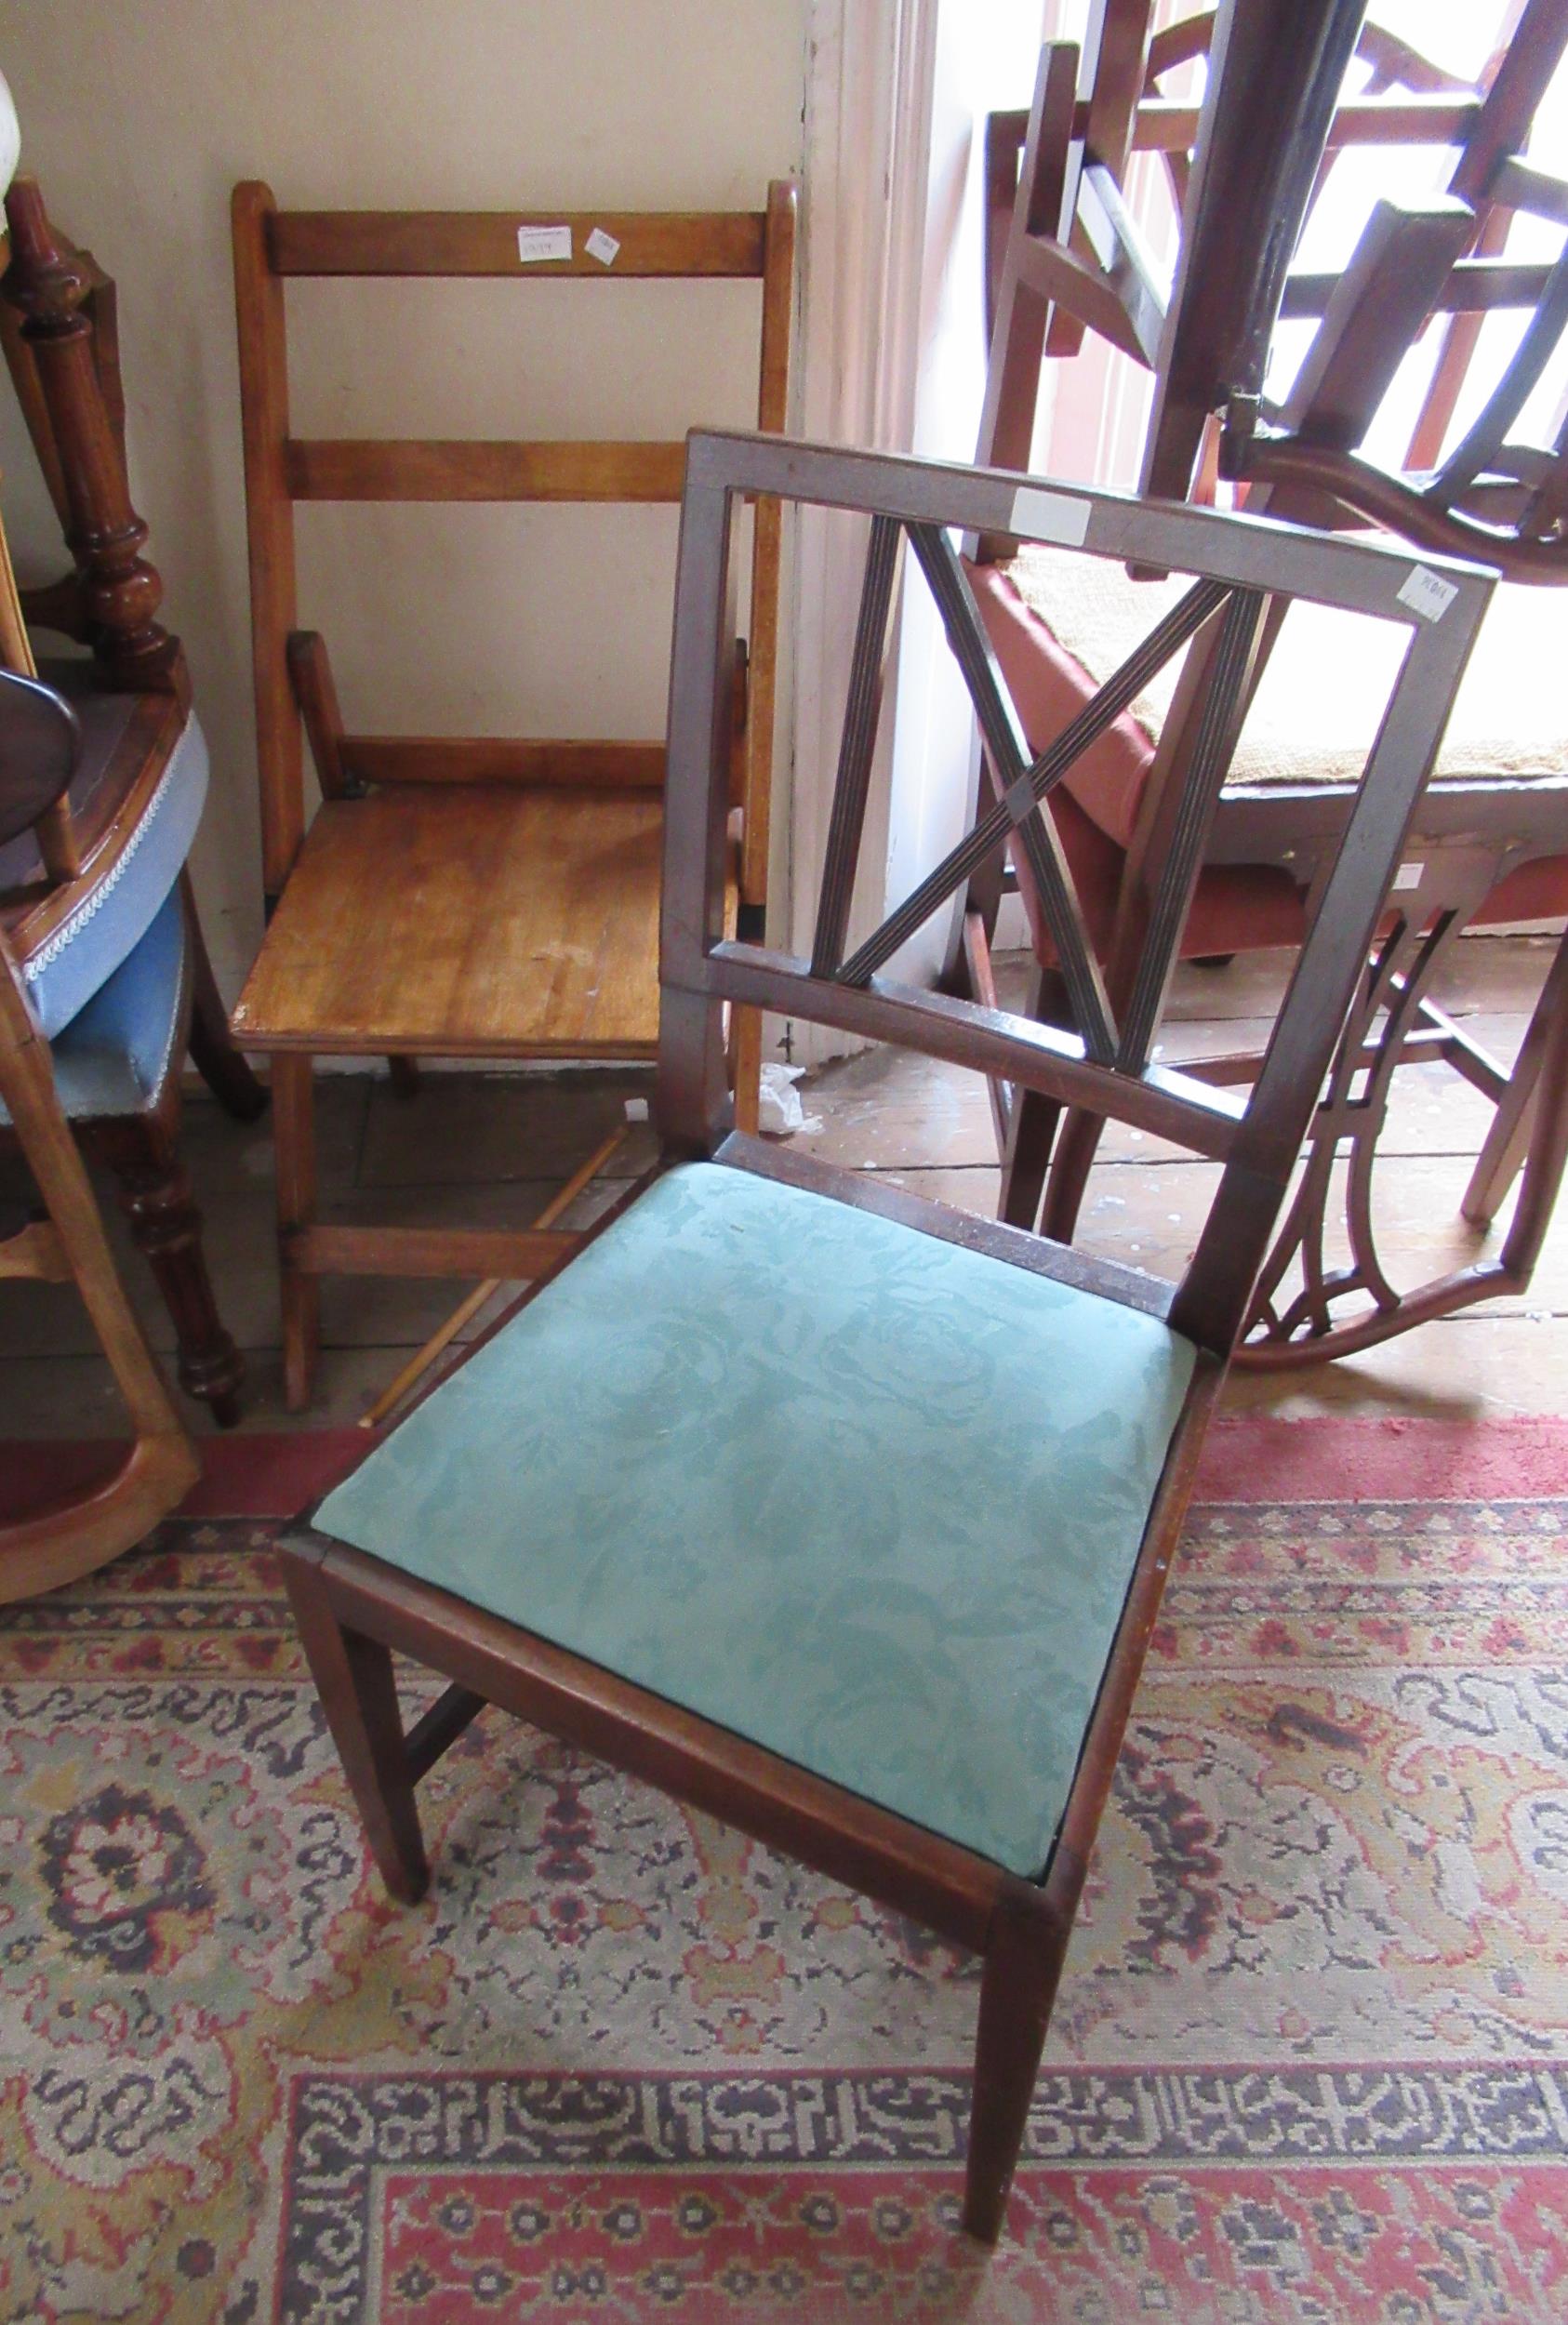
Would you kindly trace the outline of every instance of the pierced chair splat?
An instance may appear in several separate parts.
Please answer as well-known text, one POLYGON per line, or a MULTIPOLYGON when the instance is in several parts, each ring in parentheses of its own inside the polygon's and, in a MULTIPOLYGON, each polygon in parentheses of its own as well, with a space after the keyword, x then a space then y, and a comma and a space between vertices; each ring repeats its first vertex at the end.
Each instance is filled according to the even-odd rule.
MULTIPOLYGON (((309 1402, 317 1347, 320 1278, 339 1273, 528 1277, 538 1263, 538 1237, 405 1224, 325 1224, 317 1218, 312 1075, 316 1056, 387 1056, 405 1092, 424 1057, 652 1060, 658 1026, 657 935, 664 751, 659 740, 371 734, 343 722, 324 638, 298 623, 294 510, 300 503, 678 504, 684 448, 680 441, 327 439, 297 435, 291 426, 286 305, 295 282, 485 280, 598 302, 633 286, 754 284, 757 425, 784 426, 793 293, 795 188, 776 181, 761 211, 565 214, 297 212, 280 209, 265 185, 239 185, 233 202, 267 932, 233 1017, 236 1039, 272 1059, 286 1397, 293 1409, 309 1402), (313 817, 307 814, 301 730, 309 741, 322 796, 313 817)), ((755 511, 748 637, 730 642, 737 704, 732 886, 740 906, 757 908, 766 892, 781 550, 777 509, 755 511)), ((743 1108, 754 1122, 761 1029, 744 1013, 736 1024, 734 1070, 743 1108)), ((642 625, 649 608, 631 603, 623 618, 642 625)))
POLYGON ((281 1549, 286 1587, 378 1867, 395 1896, 417 1899, 432 1879, 414 1800, 422 1774, 487 1702, 526 1718, 884 1902, 984 1958, 963 2224, 982 2239, 1000 2234, 1057 1979, 1207 1420, 1489 583, 1455 565, 1448 618, 1422 626, 1398 597, 1409 559, 1211 513, 1077 495, 1087 561, 1146 559, 1193 577, 1179 610, 1049 752, 1024 746, 948 530, 1029 529, 1017 477, 743 436, 696 434, 690 444, 676 593, 664 846, 657 1163, 313 1510, 281 1549), (771 1147, 735 1129, 723 1019, 745 1005, 900 1043, 1195 1143, 1221 1164, 1219 1191, 1191 1265, 1171 1284, 771 1147), (1407 645, 1260 1077, 1245 1100, 1151 1063, 1160 1003, 1267 593, 1281 590, 1394 625, 1407 645), (731 704, 728 618, 736 512, 753 494, 862 513, 871 524, 811 958, 729 931, 725 885, 731 704), (1217 616, 1211 716, 1131 1004, 1112 1011, 1043 802, 1144 671, 1217 616), (857 936, 850 909, 871 777, 889 606, 905 545, 935 594, 948 640, 1009 779, 967 840, 875 929, 857 936), (1085 1016, 1083 1035, 904 985, 884 974, 910 926, 946 905, 1011 832, 1030 854, 1085 1016), (394 1652, 445 1673, 450 1687, 405 1735, 393 1686, 394 1652))

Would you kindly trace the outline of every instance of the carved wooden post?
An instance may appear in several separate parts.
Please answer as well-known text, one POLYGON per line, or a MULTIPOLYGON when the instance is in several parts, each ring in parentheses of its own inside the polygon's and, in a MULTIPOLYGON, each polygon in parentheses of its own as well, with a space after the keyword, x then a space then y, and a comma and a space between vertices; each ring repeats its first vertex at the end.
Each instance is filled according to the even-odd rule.
POLYGON ((22 314, 21 337, 35 363, 39 386, 57 445, 69 512, 68 544, 76 562, 81 608, 95 653, 118 688, 186 694, 187 683, 179 644, 154 618, 163 590, 156 569, 141 554, 149 530, 132 506, 123 457, 105 404, 93 352, 91 320, 82 310, 92 278, 78 254, 61 244, 48 219, 37 182, 26 175, 17 178, 5 200, 12 257, 0 291, 22 314))

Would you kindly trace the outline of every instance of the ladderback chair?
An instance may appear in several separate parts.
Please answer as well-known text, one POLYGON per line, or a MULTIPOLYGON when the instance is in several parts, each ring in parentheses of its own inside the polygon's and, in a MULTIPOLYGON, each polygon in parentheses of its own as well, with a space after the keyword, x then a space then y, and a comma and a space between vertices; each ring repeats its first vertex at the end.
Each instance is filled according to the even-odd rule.
MULTIPOLYGON (((0 542, 0 665, 12 674, 0 699, 0 924, 41 1031, 53 1047, 57 1091, 78 1135, 114 1173, 130 1230, 157 1280, 176 1328, 180 1385, 226 1425, 237 1419, 244 1362, 218 1310, 203 1249, 202 1220, 179 1151, 180 1076, 187 1052, 229 1113, 248 1123, 265 1108, 265 1094, 228 1034, 227 1015, 209 964, 186 863, 206 798, 209 764, 180 643, 157 619, 163 590, 126 476, 113 285, 102 268, 52 223, 35 179, 20 175, 5 196, 10 251, 0 291, 6 358, 65 536, 70 569, 48 587, 13 591, 8 556, 0 542), (88 652, 44 658, 37 687, 33 638, 51 631, 88 652)), ((14 1142, 0 1106, 0 1145, 14 1142)))
POLYGON ((737 435, 691 437, 677 580, 664 844, 657 1165, 325 1499, 283 1546, 284 1574, 333 1734, 387 1887, 416 1900, 430 1880, 414 1787, 485 1702, 524 1716, 887 1903, 984 1958, 963 2222, 980 2239, 999 2234, 1062 1960, 1208 1415, 1490 583, 1473 569, 1442 565, 1442 619, 1409 604, 1410 557, 1217 514, 1034 485, 1020 477, 737 435), (750 1005, 908 1046, 1192 1141, 1221 1164, 1220 1188, 1190 1267, 1173 1285, 771 1147, 735 1128, 723 1017, 750 1005), (1267 599, 1282 591, 1395 629, 1403 657, 1258 1080, 1245 1102, 1152 1062, 1161 1008, 1267 599), (725 898, 734 525, 748 495, 778 496, 870 517, 864 582, 810 958, 729 931, 725 898), (1224 641, 1208 669, 1208 712, 1132 999, 1112 1011, 1043 803, 1133 690, 1214 618, 1224 641), (967 838, 870 932, 850 929, 892 601, 908 545, 1007 781, 967 838), (1086 561, 1146 559, 1197 578, 1136 656, 1044 751, 1024 745, 948 527, 1068 539, 1086 561), (1085 1030, 1081 1035, 904 985, 885 973, 906 937, 1013 835, 1035 865, 1085 1030), (451 1683, 405 1734, 394 1689, 392 1652, 445 1673, 451 1683))
MULTIPOLYGON (((1479 1232, 1495 1218, 1535 1141, 1543 1159, 1560 1144, 1542 1092, 1557 1089, 1566 960, 1551 970, 1518 1064, 1510 1073, 1429 998, 1466 927, 1553 917, 1568 907, 1568 795, 1560 780, 1568 732, 1550 678, 1561 614, 1547 585, 1568 578, 1559 510, 1564 448, 1508 441, 1562 329, 1568 265, 1507 255, 1512 217, 1568 218, 1561 184, 1521 158, 1535 108, 1568 43, 1565 0, 1531 0, 1476 88, 1461 89, 1379 34, 1365 60, 1386 94, 1340 105, 1313 173, 1297 173, 1309 193, 1349 135, 1454 153, 1448 191, 1423 206, 1378 202, 1343 272, 1280 272, 1256 307, 1257 267, 1240 272, 1216 193, 1250 150, 1249 109, 1225 91, 1224 7, 1207 20, 1214 44, 1143 464, 1144 488, 1211 493, 1216 477, 1239 482, 1250 510, 1316 525, 1380 524, 1414 542, 1496 565, 1505 574, 1403 863, 1378 948, 1315 1120, 1304 1183, 1260 1288, 1258 1314, 1239 1362, 1277 1367, 1350 1352, 1469 1303, 1527 1286, 1556 1195, 1552 1173, 1530 1170, 1501 1245, 1411 1289, 1395 1284, 1379 1248, 1371 1181, 1396 1069, 1442 1057, 1495 1108, 1462 1210, 1479 1232), (1403 473, 1375 467, 1361 445, 1428 318, 1438 343, 1403 473), (1525 313, 1521 344, 1468 425, 1453 426, 1481 317, 1503 308, 1525 313), (1241 334, 1238 315, 1316 321, 1314 339, 1282 405, 1259 405, 1269 338, 1241 334), (1204 135, 1229 154, 1205 170, 1204 135), (1196 450, 1206 428, 1212 456, 1205 474, 1196 450)), ((1270 611, 1249 710, 1182 949, 1199 958, 1298 941, 1305 898, 1347 799, 1341 711, 1353 723, 1359 656, 1329 619, 1279 604, 1270 611)), ((1130 973, 1149 880, 1168 836, 1176 775, 1194 735, 1191 684, 1146 695, 1081 764, 1056 807, 1062 835, 1096 899, 1106 975, 1114 993, 1130 973)), ((1096 687, 1174 593, 1156 579, 1102 575, 1085 591, 1059 555, 996 540, 977 543, 976 591, 1030 732, 1048 732, 1096 687)), ((1071 1237, 1099 1133, 1082 1109, 1063 1126, 1036 1096, 996 1094, 1004 1155, 1003 1216, 1071 1237)), ((1010 355, 998 324, 986 425, 1039 389, 1038 337, 1010 355)), ((958 982, 987 984, 995 884, 970 897, 958 982)), ((1017 865, 1051 1013, 1066 1006, 1026 864, 1017 865)), ((1024 166, 1037 166, 1056 61, 1043 59, 1024 166)), ((1026 241, 1030 186, 1019 178, 1007 250, 1026 241)), ((1233 1056, 1210 1070, 1244 1077, 1248 1059, 1233 1056)))
MULTIPOLYGON (((516 285, 572 281, 579 297, 609 298, 619 282, 755 281, 760 286, 757 425, 784 425, 793 282, 795 189, 777 181, 760 213, 289 213, 259 183, 237 187, 232 206, 243 406, 267 934, 232 1020, 241 1045, 272 1057, 286 1395, 295 1408, 309 1399, 316 1346, 319 1278, 336 1272, 527 1277, 540 1262, 539 1237, 405 1226, 322 1225, 316 1217, 311 1059, 325 1055, 386 1055, 407 1088, 417 1058, 651 1059, 658 1030, 656 954, 663 749, 658 740, 388 737, 343 727, 324 638, 298 627, 294 508, 307 502, 668 503, 680 499, 683 448, 678 442, 314 440, 291 432, 285 291, 297 278, 495 279, 516 285), (312 748, 323 804, 307 817, 300 721, 312 748)), ((756 512, 747 645, 732 644, 737 698, 736 802, 742 823, 733 871, 738 910, 758 910, 765 888, 779 594, 777 516, 764 506, 756 512)), ((737 1026, 737 1086, 754 1121, 760 1031, 749 1015, 737 1026)))

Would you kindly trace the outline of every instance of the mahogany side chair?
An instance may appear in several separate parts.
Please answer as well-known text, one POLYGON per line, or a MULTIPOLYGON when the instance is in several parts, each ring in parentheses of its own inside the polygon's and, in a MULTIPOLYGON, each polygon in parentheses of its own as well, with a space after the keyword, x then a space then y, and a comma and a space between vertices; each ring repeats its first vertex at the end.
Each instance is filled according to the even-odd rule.
MULTIPOLYGON (((0 1120, 20 1146, 43 1204, 43 1215, 0 1223, 0 1280, 75 1282, 133 1423, 133 1438, 105 1476, 19 1517, 0 1521, 0 1602, 42 1592, 89 1573, 138 1541, 176 1506, 199 1474, 200 1463, 119 1279, 56 1079, 49 1043, 43 1038, 23 976, 0 923, 0 1120)), ((50 723, 65 742, 53 752, 60 797, 75 760, 69 713, 60 705, 50 723)), ((37 749, 30 756, 38 793, 48 788, 36 774, 46 754, 37 749)), ((0 799, 0 843, 12 834, 5 804, 0 799)), ((28 682, 0 676, 0 693, 14 693, 28 682)), ((30 702, 27 712, 42 720, 50 714, 30 702)), ((87 1070, 79 1053, 72 1071, 87 1070)))
POLYGON ((1442 561, 1443 618, 1410 607, 1410 556, 1204 511, 1160 507, 996 473, 742 435, 691 437, 676 591, 662 908, 657 1163, 284 1540, 282 1567, 307 1652, 378 1867, 394 1896, 416 1901, 430 1881, 414 1787, 485 1703, 525 1718, 882 1901, 984 1958, 963 2224, 984 2240, 999 2235, 1060 1968, 1206 1424, 1491 580, 1442 561), (737 1130, 725 1070, 724 1010, 754 1005, 913 1048, 1193 1142, 1223 1166, 1216 1202, 1187 1273, 1174 1285, 779 1149, 737 1130), (1245 1098, 1160 1068, 1151 1044, 1266 602, 1282 591, 1394 630, 1404 649, 1260 1076, 1245 1098), (728 933, 725 905, 734 524, 753 493, 863 513, 871 523, 811 958, 728 933), (1208 673, 1209 712, 1132 1004, 1113 1016, 1043 803, 1095 732, 1212 616, 1225 633, 1208 673), (937 602, 950 646, 1010 779, 971 833, 877 928, 851 934, 851 901, 871 776, 890 608, 906 547, 937 602), (1026 748, 948 528, 1070 539, 1087 565, 1136 557, 1195 577, 1178 608, 1045 751, 1026 748), (1013 835, 1035 861, 1086 1030, 1083 1037, 884 975, 903 941, 1013 835), (405 1734, 392 1654, 407 1654, 451 1682, 405 1734))
MULTIPOLYGON (((1561 336, 1568 268, 1504 255, 1514 215, 1566 216, 1563 186, 1521 158, 1536 105, 1568 43, 1566 0, 1533 0, 1478 88, 1428 87, 1445 76, 1379 35, 1364 60, 1384 93, 1340 107, 1308 194, 1351 134, 1386 145, 1454 147, 1450 189, 1426 205, 1377 204, 1343 274, 1282 274, 1258 311, 1318 326, 1285 403, 1260 408, 1257 393, 1271 328, 1245 341, 1221 321, 1190 258, 1205 221, 1184 214, 1182 255, 1159 350, 1143 484, 1211 494, 1216 475, 1243 481, 1248 509, 1318 526, 1380 525, 1410 540, 1495 565, 1506 574, 1462 692, 1313 1130, 1299 1195, 1259 1288, 1257 1315, 1237 1362, 1275 1367, 1350 1353, 1439 1314, 1529 1284, 1563 1167, 1552 1043, 1567 1041, 1568 956, 1549 971, 1520 1060, 1509 1072, 1430 997, 1465 928, 1555 917, 1568 908, 1568 797, 1560 779, 1568 734, 1552 676, 1568 561, 1559 516, 1566 447, 1514 443, 1514 424, 1561 336), (1457 1070, 1495 1109, 1461 1210, 1480 1237, 1524 1170, 1519 1201, 1500 1245, 1410 1289, 1395 1283, 1379 1243, 1371 1186, 1394 1075, 1400 1064, 1437 1058, 1457 1070), (1404 473, 1378 469, 1358 449, 1429 317, 1437 345, 1404 473), (1528 328, 1471 425, 1453 426, 1486 312, 1522 311, 1528 328), (1194 463, 1204 426, 1213 457, 1206 474, 1194 463)), ((1198 959, 1298 942, 1305 901, 1348 795, 1344 739, 1356 729, 1358 694, 1377 684, 1330 615, 1278 605, 1271 614, 1250 706, 1181 950, 1198 959)), ((1085 887, 1113 994, 1128 977, 1148 884, 1170 829, 1169 774, 1193 741, 1191 676, 1143 694, 1080 764, 1056 805, 1058 828, 1085 887)), ((1176 593, 1156 579, 1101 573, 1084 589, 1070 559, 1001 540, 977 542, 974 587, 1030 734, 1047 734, 1084 700, 1176 593)), ((1056 56, 1043 57, 1010 222, 980 458, 1017 439, 1038 386, 1044 326, 1029 318, 1029 170, 1042 166, 1056 56)), ((1099 1133, 1081 1110, 1064 1124, 1037 1096, 996 1092, 1006 1219, 1071 1237, 1099 1133)), ((1189 206, 1206 200, 1203 134, 1245 153, 1245 118, 1211 74, 1187 189, 1189 206)), ((972 890, 955 982, 986 989, 997 883, 972 890)), ((1017 866, 1041 971, 1040 1005, 1059 1016, 1066 1006, 1046 929, 1024 864, 1017 866)), ((1189 49, 1219 33, 1225 8, 1188 28, 1189 49)), ((1207 1070, 1244 1078, 1240 1056, 1207 1070)), ((1247 279, 1224 276, 1243 309, 1247 279)))
MULTIPOLYGON (((240 184, 233 201, 267 934, 232 1019, 241 1046, 272 1057, 286 1395, 292 1409, 309 1402, 317 1346, 319 1279, 335 1272, 528 1278, 565 1236, 318 1221, 312 1097, 314 1056, 387 1055, 401 1088, 411 1090, 418 1057, 651 1060, 657 1043, 658 867, 664 752, 661 740, 392 737, 344 727, 323 637, 298 625, 294 506, 301 502, 679 503, 683 458, 679 441, 304 440, 290 429, 285 293, 299 278, 491 279, 512 286, 571 282, 578 299, 614 299, 618 282, 753 281, 759 288, 757 425, 784 425, 793 292, 796 190, 777 181, 760 212, 465 214, 283 211, 263 184, 240 184), (312 819, 306 805, 301 720, 322 796, 312 819)), ((764 897, 774 729, 780 556, 777 511, 756 511, 747 639, 735 642, 737 834, 732 869, 737 911, 754 914, 764 897)), ((761 1047, 758 1020, 741 1013, 734 1064, 744 1113, 754 1122, 761 1047)))
MULTIPOLYGON (((8 558, 0 556, 0 663, 14 673, 36 673, 32 636, 50 631, 89 652, 46 658, 33 697, 13 679, 0 706, 0 924, 41 1031, 53 1046, 59 1091, 79 1136, 115 1174, 124 1215, 162 1290, 177 1332, 179 1381, 225 1426, 237 1419, 244 1362, 218 1310, 203 1251, 201 1216, 178 1147, 181 1070, 188 1053, 229 1113, 248 1123, 263 1110, 267 1096, 233 1043, 203 937, 186 863, 207 790, 208 757, 180 644, 156 619, 163 589, 128 488, 113 281, 51 223, 35 179, 21 175, 5 197, 10 257, 0 287, 0 335, 30 433, 65 535, 71 570, 48 587, 14 593, 8 558), (57 738, 71 759, 65 788, 42 815, 27 812, 29 786, 49 780, 55 754, 38 726, 40 694, 58 705, 57 738)), ((0 1112, 0 1143, 16 1143, 0 1112)))

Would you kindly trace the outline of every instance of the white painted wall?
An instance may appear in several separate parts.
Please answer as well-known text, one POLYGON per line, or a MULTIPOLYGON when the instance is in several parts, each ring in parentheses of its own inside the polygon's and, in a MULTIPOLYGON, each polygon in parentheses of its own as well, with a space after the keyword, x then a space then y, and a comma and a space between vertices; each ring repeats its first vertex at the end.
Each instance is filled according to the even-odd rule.
MULTIPOLYGON (((800 169, 808 0, 0 0, 0 59, 20 113, 24 158, 61 221, 119 281, 133 490, 166 586, 165 617, 185 640, 213 756, 215 787, 193 864, 219 976, 232 993, 259 933, 259 891, 243 495, 227 203, 237 178, 265 177, 285 206, 760 207, 768 178, 800 169)), ((301 618, 326 632, 349 722, 365 729, 653 735, 663 732, 673 511, 302 509, 301 618)), ((299 347, 293 407, 300 432, 669 435, 698 420, 750 425, 755 399, 753 286, 304 285, 289 291, 299 347)), ((5 514, 23 579, 49 578, 62 564, 57 533, 8 396, 0 389, 5 514)))

